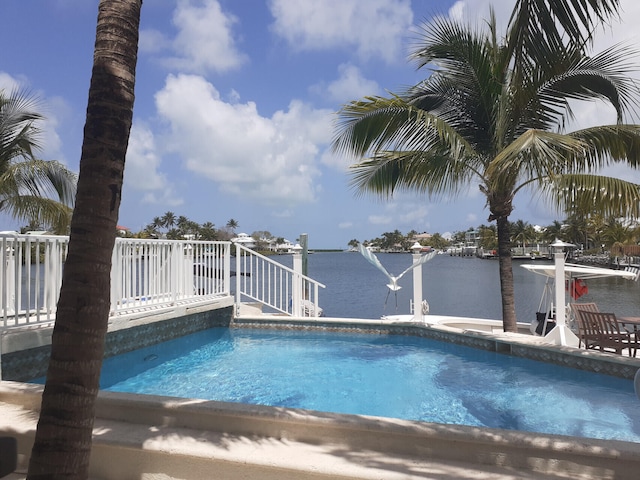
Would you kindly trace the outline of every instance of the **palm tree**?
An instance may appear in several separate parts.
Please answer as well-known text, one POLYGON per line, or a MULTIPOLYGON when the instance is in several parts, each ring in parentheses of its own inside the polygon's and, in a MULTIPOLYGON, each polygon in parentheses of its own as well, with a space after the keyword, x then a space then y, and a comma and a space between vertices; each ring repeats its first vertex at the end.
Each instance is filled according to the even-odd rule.
POLYGON ((535 230, 531 224, 522 220, 518 220, 515 222, 510 224, 511 238, 513 243, 520 244, 521 248, 521 252, 524 256, 526 245, 535 239, 535 230))
POLYGON ((230 230, 233 233, 235 233, 235 229, 237 229, 239 225, 239 224, 235 219, 231 218, 226 224, 226 228, 230 230))
POLYGON ((632 244, 634 237, 633 229, 618 219, 612 219, 605 224, 603 231, 603 238, 606 245, 610 248, 614 243, 625 244, 632 244))
POLYGON ((51 346, 51 355, 36 434, 29 465, 27 479, 87 479, 88 475, 96 397, 99 389, 99 380, 110 306, 110 282, 111 260, 115 239, 126 153, 132 120, 139 23, 142 0, 100 0, 94 56, 80 166, 76 204, 71 222, 71 231, 51 346))
POLYGON ((168 229, 166 230, 169 230, 176 225, 176 217, 174 213, 175 212, 167 211, 161 218, 163 228, 164 227, 168 229))
POLYGON ((35 154, 40 148, 38 137, 40 132, 38 124, 43 118, 37 111, 38 99, 21 90, 16 90, 7 95, 0 89, 0 210, 19 220, 47 226, 56 233, 67 233, 76 190, 76 175, 57 161, 45 161, 36 158, 35 154))
POLYGON ((554 220, 552 224, 544 228, 541 237, 542 241, 551 244, 557 239, 564 240, 563 236, 564 228, 563 224, 559 220, 554 220))
MULTIPOLYGON (((581 173, 612 161, 627 161, 635 167, 640 159, 640 126, 622 124, 624 114, 633 104, 634 85, 628 75, 629 49, 617 46, 591 58, 584 54, 583 45, 539 42, 529 38, 516 9, 504 40, 500 43, 493 12, 486 31, 472 29, 461 22, 439 18, 425 26, 412 54, 419 68, 431 65, 433 70, 429 78, 400 94, 387 97, 370 97, 344 105, 338 114, 339 121, 333 145, 335 151, 364 159, 352 167, 352 181, 357 190, 390 197, 397 190, 425 191, 434 196, 459 193, 475 182, 486 198, 490 221, 496 221, 504 331, 517 331, 516 323, 509 225, 515 195, 527 187, 554 199, 559 207, 595 205, 606 213, 621 212, 633 215, 640 214, 640 191, 639 186, 620 180, 581 173), (569 101, 604 100, 614 107, 618 117, 617 125, 594 127, 564 134, 564 128, 572 113, 569 101), (535 61, 542 51, 546 59, 535 61)), ((546 5, 544 1, 520 2, 516 5, 546 5)))

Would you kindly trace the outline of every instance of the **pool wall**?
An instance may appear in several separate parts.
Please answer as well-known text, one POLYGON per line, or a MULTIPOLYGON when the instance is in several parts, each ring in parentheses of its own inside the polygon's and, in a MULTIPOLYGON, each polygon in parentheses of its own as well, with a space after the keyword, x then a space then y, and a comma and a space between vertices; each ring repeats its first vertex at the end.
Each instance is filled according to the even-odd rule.
POLYGON ((463 318, 458 321, 453 317, 441 317, 449 321, 448 325, 441 324, 425 325, 397 322, 393 323, 363 319, 340 319, 322 318, 313 320, 305 319, 294 320, 284 317, 274 317, 268 319, 261 318, 237 318, 232 321, 231 327, 242 328, 308 330, 320 329, 329 331, 359 333, 411 335, 497 352, 557 365, 633 380, 640 366, 640 358, 631 357, 590 350, 541 343, 543 338, 526 335, 464 329, 463 318))
MULTIPOLYGON (((164 478, 197 479, 224 478, 230 480, 251 478, 288 480, 362 478, 381 479, 456 478, 590 478, 623 480, 636 479, 640 463, 640 447, 634 443, 568 437, 453 425, 446 425, 364 416, 334 414, 303 410, 110 392, 99 392, 90 471, 91 479, 155 478, 160 471, 164 478), (435 475, 454 468, 460 468, 459 474, 435 475), (484 472, 483 476, 471 476, 472 471, 484 472)), ((26 468, 34 437, 42 386, 0 381, 0 434, 17 437, 21 469, 26 468), (6 414, 7 409, 13 409, 13 416, 6 414)))
MULTIPOLYGON (((137 317, 118 318, 110 320, 105 346, 105 358, 152 345, 214 327, 229 326, 233 315, 233 305, 226 301, 215 308, 194 308, 167 313, 137 317)), ((25 381, 44 376, 47 368, 49 359, 53 326, 49 325, 37 328, 17 329, 5 331, 0 339, 2 343, 2 353, 0 365, 2 370, 1 380, 25 381)))

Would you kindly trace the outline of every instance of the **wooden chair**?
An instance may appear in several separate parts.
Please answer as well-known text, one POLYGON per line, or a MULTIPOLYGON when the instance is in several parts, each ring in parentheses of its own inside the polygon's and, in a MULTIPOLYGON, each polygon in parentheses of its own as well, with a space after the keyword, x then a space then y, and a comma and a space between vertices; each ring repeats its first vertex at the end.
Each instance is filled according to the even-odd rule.
POLYGON ((597 330, 593 330, 590 325, 586 324, 584 319, 582 316, 582 312, 599 312, 599 309, 596 303, 571 303, 570 307, 578 327, 579 349, 582 344, 584 344, 586 349, 598 348, 595 345, 597 333, 597 330))
POLYGON ((628 349, 629 355, 635 357, 639 344, 638 340, 635 335, 625 330, 618 321, 614 313, 583 311, 579 313, 584 322, 584 326, 588 336, 587 340, 591 342, 592 348, 596 348, 602 351, 612 351, 618 354, 622 354, 622 350, 628 349))

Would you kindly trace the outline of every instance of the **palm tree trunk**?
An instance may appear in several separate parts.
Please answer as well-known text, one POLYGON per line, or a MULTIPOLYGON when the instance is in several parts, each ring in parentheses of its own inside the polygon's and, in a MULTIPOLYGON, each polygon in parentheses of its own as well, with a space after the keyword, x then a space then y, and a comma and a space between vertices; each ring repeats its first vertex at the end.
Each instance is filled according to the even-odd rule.
POLYGON ((510 244, 510 232, 508 218, 505 216, 501 216, 496 219, 497 225, 498 247, 500 279, 502 306, 503 324, 503 328, 505 332, 517 332, 517 324, 515 310, 515 300, 511 253, 510 244))
POLYGON ((94 416, 110 306, 110 281, 111 259, 115 238, 125 159, 132 119, 139 24, 142 0, 100 0, 93 68, 90 87, 75 208, 73 213, 68 254, 65 265, 51 348, 51 355, 36 435, 29 466, 28 479, 88 479, 94 416))

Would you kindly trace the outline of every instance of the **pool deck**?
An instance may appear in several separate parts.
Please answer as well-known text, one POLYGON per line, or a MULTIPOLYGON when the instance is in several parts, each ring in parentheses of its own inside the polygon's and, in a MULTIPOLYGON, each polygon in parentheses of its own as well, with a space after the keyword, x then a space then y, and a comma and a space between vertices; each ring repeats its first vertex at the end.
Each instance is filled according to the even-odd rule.
MULTIPOLYGON (((333 414, 303 410, 108 392, 99 392, 90 475, 93 480, 165 480, 169 479, 282 480, 358 479, 369 480, 540 479, 636 479, 640 470, 640 444, 453 425, 445 425, 366 416, 333 414)), ((311 328, 316 327, 341 330, 367 329, 383 332, 392 328, 394 333, 423 334, 434 338, 524 355, 579 367, 583 365, 627 378, 640 367, 640 359, 544 344, 539 337, 471 330, 464 326, 422 325, 380 320, 330 319, 296 321, 289 318, 234 319, 236 326, 247 328, 311 328)), ((0 383, 0 434, 18 438, 19 468, 8 480, 24 479, 38 416, 42 386, 6 381, 0 383)))
MULTIPOLYGON (((141 479, 150 480, 183 479, 206 480, 212 479, 303 480, 335 479, 392 480, 437 479, 441 480, 490 479, 498 480, 547 478, 568 479, 635 479, 640 465, 640 445, 626 442, 606 441, 451 425, 443 425, 364 416, 342 415, 301 410, 160 397, 103 392, 99 395, 92 454, 91 479, 141 479)), ((27 458, 34 437, 41 386, 3 381, 0 385, 0 431, 18 438, 20 466, 13 479, 25 478, 27 458)))

